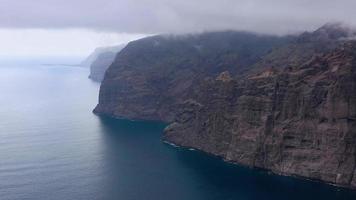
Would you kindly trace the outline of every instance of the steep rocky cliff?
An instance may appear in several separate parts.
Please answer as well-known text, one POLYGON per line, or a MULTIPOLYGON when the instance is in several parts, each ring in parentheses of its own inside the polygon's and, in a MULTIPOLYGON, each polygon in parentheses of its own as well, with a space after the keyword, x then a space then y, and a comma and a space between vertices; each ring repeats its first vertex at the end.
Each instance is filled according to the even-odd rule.
POLYGON ((207 76, 217 76, 221 71, 228 70, 234 74, 240 74, 245 71, 252 65, 257 62, 274 48, 276 48, 290 41, 290 37, 280 37, 252 34, 253 33, 227 31, 225 32, 205 33, 197 35, 171 36, 156 36, 146 38, 129 43, 117 56, 115 61, 110 67, 101 86, 98 105, 95 109, 96 113, 104 114, 116 117, 122 117, 134 119, 157 120, 172 121, 174 117, 179 104, 190 96, 191 91, 207 76))
POLYGON ((113 62, 115 58, 116 54, 115 52, 106 52, 99 54, 95 61, 90 65, 90 73, 89 78, 97 82, 101 82, 103 79, 106 71, 113 62))
POLYGON ((106 52, 110 52, 117 53, 124 48, 126 44, 121 44, 121 45, 105 47, 99 47, 94 50, 86 59, 82 61, 80 65, 83 67, 90 68, 90 67, 94 61, 98 58, 99 55, 106 52))
POLYGON ((94 111, 98 113, 118 117, 134 119, 155 120, 172 121, 180 104, 189 97, 202 80, 210 76, 216 76, 223 71, 228 70, 233 77, 242 77, 252 72, 258 72, 267 68, 283 68, 297 66, 317 55, 328 52, 336 48, 346 38, 353 36, 354 32, 338 24, 328 24, 312 32, 307 32, 297 36, 280 37, 261 35, 251 33, 230 31, 224 32, 205 33, 196 35, 172 36, 154 36, 132 42, 118 54, 115 60, 109 69, 101 86, 98 104, 94 111))
POLYGON ((307 32, 298 36, 278 37, 231 31, 180 36, 155 36, 132 42, 120 52, 106 73, 100 89, 99 102, 94 111, 99 114, 132 119, 157 120, 172 122, 165 130, 164 139, 175 144, 198 149, 221 157, 232 162, 252 167, 267 169, 279 174, 299 176, 323 181, 341 186, 356 188, 356 123, 356 43, 348 40, 356 35, 353 31, 337 24, 328 24, 313 32, 307 32))
POLYGON ((299 176, 323 181, 341 186, 356 188, 356 46, 356 42, 347 42, 333 51, 321 56, 316 56, 308 62, 298 67, 291 67, 283 69, 268 69, 258 74, 253 74, 239 80, 232 79, 228 72, 223 72, 218 78, 205 80, 184 103, 174 122, 167 127, 165 131, 164 139, 170 142, 187 147, 192 147, 221 157, 229 161, 248 166, 268 169, 278 174, 299 176))

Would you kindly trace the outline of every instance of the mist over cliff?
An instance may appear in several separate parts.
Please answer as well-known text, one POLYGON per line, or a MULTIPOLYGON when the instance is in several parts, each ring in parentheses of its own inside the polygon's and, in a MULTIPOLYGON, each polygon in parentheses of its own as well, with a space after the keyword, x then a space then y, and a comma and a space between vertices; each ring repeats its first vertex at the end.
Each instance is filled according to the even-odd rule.
POLYGON ((346 23, 355 25, 354 20, 356 16, 354 10, 356 2, 352 0, 329 1, 321 0, 310 1, 306 0, 223 0, 219 1, 209 0, 180 1, 176 0, 97 0, 86 1, 82 0, 71 1, 65 0, 42 0, 21 2, 10 0, 3 0, 0 10, 0 27, 7 28, 44 28, 48 29, 75 28, 80 28, 105 31, 132 33, 173 33, 225 30, 243 30, 266 33, 282 34, 314 29, 328 22, 340 21, 346 23))

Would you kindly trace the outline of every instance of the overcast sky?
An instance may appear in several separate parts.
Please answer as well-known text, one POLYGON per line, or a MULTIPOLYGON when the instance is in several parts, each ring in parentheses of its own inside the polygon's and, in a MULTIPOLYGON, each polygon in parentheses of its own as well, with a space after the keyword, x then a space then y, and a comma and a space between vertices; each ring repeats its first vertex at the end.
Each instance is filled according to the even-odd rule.
POLYGON ((133 40, 144 37, 146 35, 138 34, 133 34, 109 32, 100 32, 83 29, 29 29, 0 29, 0 60, 8 58, 19 57, 36 57, 47 56, 70 57, 84 57, 88 55, 97 47, 119 45, 127 42, 133 40))
POLYGON ((19 54, 17 55, 38 54, 85 54, 96 46, 103 46, 125 42, 148 34, 165 33, 179 33, 227 29, 244 30, 266 33, 279 34, 293 33, 305 30, 312 30, 328 22, 342 22, 355 25, 356 19, 356 0, 0 0, 0 55, 19 54))

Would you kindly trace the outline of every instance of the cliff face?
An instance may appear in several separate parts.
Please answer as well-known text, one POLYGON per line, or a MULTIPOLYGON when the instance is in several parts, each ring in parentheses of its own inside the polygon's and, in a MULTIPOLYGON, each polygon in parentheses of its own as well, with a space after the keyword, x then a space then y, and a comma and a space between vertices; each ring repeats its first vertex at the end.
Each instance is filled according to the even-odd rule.
POLYGON ((102 47, 96 48, 86 59, 82 61, 80 65, 83 67, 89 68, 93 62, 97 59, 100 54, 107 52, 111 52, 116 53, 123 49, 125 46, 125 44, 123 44, 116 46, 102 47))
POLYGON ((228 32, 206 33, 198 35, 174 36, 155 36, 132 42, 120 52, 106 73, 100 89, 99 102, 94 111, 101 114, 132 119, 157 120, 172 122, 165 131, 164 139, 175 144, 195 148, 221 157, 229 161, 252 167, 264 168, 279 174, 301 176, 356 189, 356 123, 356 43, 346 39, 355 36, 355 32, 335 24, 328 24, 313 32, 289 37, 276 37, 237 32, 228 32))
POLYGON ((103 80, 106 71, 115 59, 117 53, 121 51, 126 45, 127 44, 122 44, 117 46, 103 47, 96 48, 81 64, 82 67, 86 67, 90 68, 90 73, 88 78, 92 79, 93 81, 100 82, 103 80))
POLYGON ((129 43, 117 56, 114 62, 108 70, 100 89, 99 102, 98 106, 93 110, 97 113, 118 117, 123 117, 133 119, 173 121, 179 104, 190 96, 192 90, 207 76, 217 76, 221 71, 228 70, 232 73, 239 74, 248 69, 248 67, 260 60, 261 57, 269 52, 272 48, 280 46, 288 41, 288 38, 269 36, 257 35, 249 33, 232 32, 226 32, 206 33, 198 35, 172 36, 156 36, 143 39, 129 43))
POLYGON ((208 79, 201 83, 188 100, 184 102, 174 122, 165 129, 164 139, 175 144, 194 148, 220 156, 229 161, 249 166, 267 169, 279 174, 300 176, 315 179, 342 186, 356 188, 356 46, 356 42, 348 42, 339 48, 322 56, 317 56, 301 66, 277 70, 273 69, 268 69, 258 74, 254 74, 239 80, 234 80, 225 72, 215 79, 208 79))
POLYGON ((296 67, 301 65, 311 59, 312 57, 327 53, 333 50, 341 44, 343 40, 356 35, 354 31, 346 27, 341 24, 335 23, 331 23, 323 26, 316 30, 312 32, 306 32, 293 39, 290 43, 272 51, 266 55, 261 60, 251 67, 251 69, 257 72, 266 68, 279 68, 296 67))
POLYGON ((95 61, 90 65, 90 73, 89 78, 93 80, 93 81, 100 82, 103 80, 106 70, 107 70, 114 60, 116 55, 116 53, 112 52, 106 52, 99 54, 95 61))

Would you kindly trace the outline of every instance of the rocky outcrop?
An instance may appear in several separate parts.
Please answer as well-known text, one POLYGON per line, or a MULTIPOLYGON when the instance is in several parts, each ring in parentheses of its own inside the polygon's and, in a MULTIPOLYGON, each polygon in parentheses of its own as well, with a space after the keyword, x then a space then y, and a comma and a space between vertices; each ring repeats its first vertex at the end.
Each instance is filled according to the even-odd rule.
POLYGON ((301 66, 282 69, 269 69, 259 73, 250 75, 240 80, 232 80, 226 76, 226 72, 216 79, 208 79, 201 83, 191 98, 182 103, 182 107, 175 120, 165 130, 164 139, 178 145, 195 148, 221 157, 229 161, 248 166, 266 169, 278 174, 299 176, 323 181, 345 187, 356 188, 356 46, 356 42, 347 42, 339 48, 322 56, 317 56, 301 66))
POLYGON ((229 31, 225 32, 206 33, 198 35, 170 36, 156 36, 146 38, 129 43, 117 56, 115 60, 108 70, 101 86, 99 98, 99 103, 94 111, 97 113, 118 117, 134 119, 172 121, 180 104, 191 95, 191 91, 203 80, 208 76, 216 76, 222 71, 229 70, 233 75, 241 74, 258 61, 271 50, 289 42, 290 37, 279 37, 253 34, 251 33, 229 31))
POLYGON ((100 54, 99 54, 95 61, 91 64, 90 69, 90 73, 89 78, 93 80, 93 81, 100 82, 103 80, 106 70, 107 70, 114 60, 116 55, 116 53, 112 52, 105 52, 100 54))

